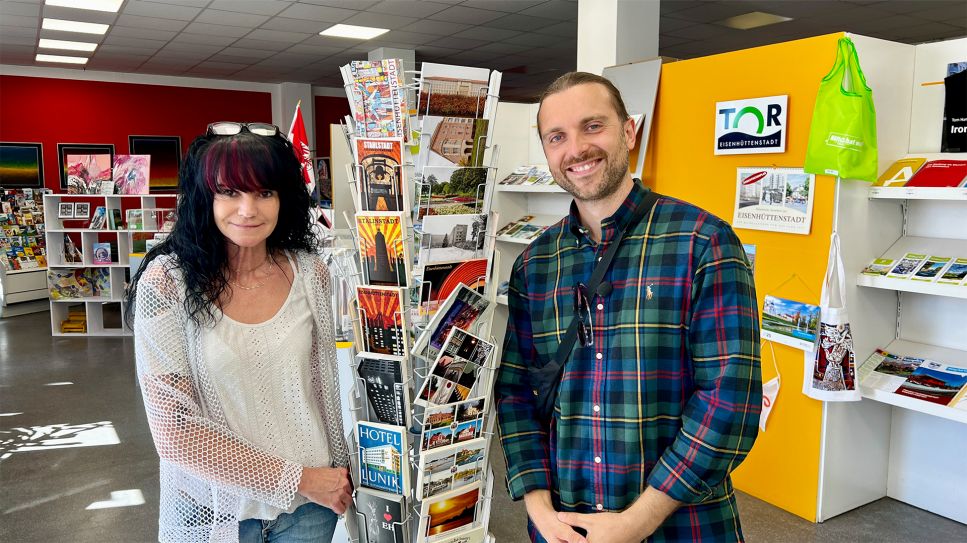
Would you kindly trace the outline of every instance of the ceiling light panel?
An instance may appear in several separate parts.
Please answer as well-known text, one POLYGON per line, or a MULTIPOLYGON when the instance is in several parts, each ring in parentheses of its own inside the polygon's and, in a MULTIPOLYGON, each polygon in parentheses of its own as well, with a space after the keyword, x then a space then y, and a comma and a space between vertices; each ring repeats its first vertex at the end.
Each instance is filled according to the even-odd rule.
POLYGON ((117 13, 124 0, 46 0, 44 5, 99 11, 117 13))
POLYGON ((85 64, 88 62, 88 58, 81 57, 63 56, 58 55, 36 54, 36 61, 41 62, 63 63, 76 64, 85 64))
POLYGON ((386 33, 389 29, 370 27, 341 24, 337 24, 329 28, 318 33, 324 36, 348 38, 366 40, 371 39, 386 33))
POLYGON ((735 29, 746 30, 792 20, 792 18, 761 12, 751 12, 745 14, 729 18, 722 21, 719 24, 735 29))
POLYGON ((58 19, 44 18, 42 24, 42 29, 63 31, 102 35, 107 32, 109 25, 96 23, 90 23, 58 19))
POLYGON ((98 44, 94 43, 60 40, 41 38, 38 44, 38 48, 67 50, 93 52, 97 48, 98 44))

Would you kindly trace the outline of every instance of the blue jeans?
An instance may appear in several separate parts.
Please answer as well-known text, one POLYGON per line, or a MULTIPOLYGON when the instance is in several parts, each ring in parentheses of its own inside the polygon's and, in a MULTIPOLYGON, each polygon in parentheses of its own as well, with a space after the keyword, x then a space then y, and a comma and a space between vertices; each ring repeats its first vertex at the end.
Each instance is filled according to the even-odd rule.
POLYGON ((331 542, 337 521, 337 515, 331 510, 323 506, 313 503, 308 503, 299 507, 291 514, 283 513, 273 520, 249 519, 239 522, 239 543, 324 543, 331 542))

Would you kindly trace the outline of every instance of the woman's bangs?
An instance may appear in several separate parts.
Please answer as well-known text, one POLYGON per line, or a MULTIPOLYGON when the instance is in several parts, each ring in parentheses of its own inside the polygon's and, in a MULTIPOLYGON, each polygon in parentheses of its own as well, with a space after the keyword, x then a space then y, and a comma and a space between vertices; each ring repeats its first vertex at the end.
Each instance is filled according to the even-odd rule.
POLYGON ((205 182, 211 192, 216 193, 219 186, 242 192, 256 192, 267 189, 276 190, 277 175, 272 153, 267 146, 259 144, 246 138, 226 138, 225 140, 213 142, 205 157, 203 166, 205 182))

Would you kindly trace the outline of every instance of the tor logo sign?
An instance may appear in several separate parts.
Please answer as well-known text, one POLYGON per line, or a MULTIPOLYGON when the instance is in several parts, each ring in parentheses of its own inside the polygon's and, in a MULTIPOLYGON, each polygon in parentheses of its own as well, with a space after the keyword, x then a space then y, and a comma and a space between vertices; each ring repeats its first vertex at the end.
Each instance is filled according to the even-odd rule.
POLYGON ((787 112, 788 95, 721 102, 716 104, 715 144, 714 155, 781 153, 785 152, 787 125, 787 112))

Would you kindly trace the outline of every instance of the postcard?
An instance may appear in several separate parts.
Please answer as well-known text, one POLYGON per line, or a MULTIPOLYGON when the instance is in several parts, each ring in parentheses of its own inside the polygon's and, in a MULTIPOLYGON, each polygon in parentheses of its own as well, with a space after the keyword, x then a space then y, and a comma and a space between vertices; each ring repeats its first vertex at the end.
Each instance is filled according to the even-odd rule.
POLYGON ((407 332, 404 325, 403 308, 403 289, 395 287, 369 286, 358 285, 356 289, 362 336, 358 339, 361 351, 384 355, 404 356, 406 352, 407 332))
POLYGON ((417 169, 417 181, 421 189, 421 195, 417 205, 417 218, 422 221, 425 216, 441 215, 479 214, 484 208, 484 201, 489 169, 476 167, 456 167, 452 165, 444 166, 428 166, 417 169))
POLYGON ((490 69, 440 64, 422 62, 419 90, 418 116, 444 116, 468 118, 480 118, 485 116, 488 106, 490 83, 490 69))
POLYGON ((487 214, 477 214, 437 215, 433 214, 423 217, 418 265, 423 266, 433 263, 467 260, 481 257, 485 246, 487 227, 487 214))
POLYGON ((408 286, 410 273, 410 260, 408 244, 405 238, 406 224, 403 212, 358 212, 356 216, 357 236, 360 262, 363 273, 363 282, 371 285, 408 286))
POLYGON ((417 485, 418 499, 423 500, 468 485, 481 480, 487 451, 487 439, 479 438, 471 441, 429 450, 420 455, 420 463, 417 475, 417 485))
POLYGON ((489 261, 485 258, 462 261, 433 263, 424 266, 420 284, 420 315, 434 315, 442 304, 458 285, 463 284, 482 294, 486 285, 487 269, 489 261))
POLYGON ((364 421, 358 421, 356 427, 359 449, 360 485, 362 486, 392 493, 406 495, 409 488, 408 478, 410 470, 408 458, 407 429, 404 427, 364 421))
POLYGON ((356 138, 356 157, 358 172, 360 209, 367 211, 405 211, 409 209, 402 167, 402 138, 386 139, 356 138))
POLYGON ((473 526, 477 520, 477 511, 481 493, 480 482, 442 494, 438 495, 423 501, 421 509, 418 537, 425 537, 429 541, 437 541, 442 536, 459 529, 473 526))
POLYGON ((490 307, 490 301, 468 286, 459 284, 433 317, 427 327, 417 339, 412 351, 416 355, 429 360, 435 360, 452 328, 457 327, 467 330, 473 328, 485 310, 490 307))
MULTIPOLYGON (((415 400, 418 405, 438 405, 467 400, 485 371, 489 369, 489 360, 494 351, 494 345, 459 328, 453 327, 450 332, 415 400)), ((471 428, 479 435, 480 428, 471 428)), ((457 430, 465 430, 467 427, 458 427, 457 430)))
POLYGON ((815 351, 820 317, 820 308, 817 306, 767 295, 764 301, 761 325, 761 338, 765 339, 807 351, 815 351))

